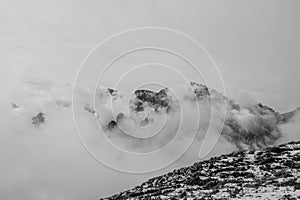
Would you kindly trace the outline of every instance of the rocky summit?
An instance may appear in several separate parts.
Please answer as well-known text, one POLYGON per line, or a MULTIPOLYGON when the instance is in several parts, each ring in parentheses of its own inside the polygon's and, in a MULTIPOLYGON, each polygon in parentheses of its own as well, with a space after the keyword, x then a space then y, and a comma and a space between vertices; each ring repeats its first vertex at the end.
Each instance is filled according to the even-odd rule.
POLYGON ((117 199, 212 199, 272 199, 276 200, 281 199, 300 199, 300 142, 290 142, 290 143, 274 147, 270 147, 263 150, 247 151, 242 151, 234 152, 228 155, 223 155, 219 157, 215 157, 208 160, 195 163, 191 166, 182 168, 161 176, 153 178, 130 190, 125 191, 121 193, 104 199, 112 200, 117 199))
MULTIPOLYGON (((276 144, 276 141, 282 137, 282 132, 279 126, 290 122, 295 115, 299 114, 300 108, 286 113, 280 113, 268 106, 260 103, 248 105, 240 105, 234 100, 213 89, 209 88, 205 85, 194 82, 190 82, 190 87, 188 91, 185 91, 183 99, 183 104, 188 102, 191 107, 196 108, 195 101, 203 108, 212 109, 219 111, 217 115, 222 119, 222 114, 221 110, 226 110, 226 114, 224 117, 224 125, 221 132, 221 136, 231 143, 235 145, 237 149, 241 150, 252 149, 262 149, 276 144)), ((118 127, 118 124, 122 123, 122 119, 130 118, 139 126, 146 126, 155 121, 153 117, 153 113, 158 114, 172 114, 180 111, 179 103, 167 87, 157 92, 145 89, 141 90, 136 90, 129 100, 130 116, 126 116, 122 113, 118 113, 123 117, 117 117, 117 119, 113 119, 105 126, 108 131, 118 127)), ((110 89, 109 95, 110 94, 118 95, 118 91, 110 89)), ((210 118, 211 113, 209 112, 205 115, 207 119, 210 118)))

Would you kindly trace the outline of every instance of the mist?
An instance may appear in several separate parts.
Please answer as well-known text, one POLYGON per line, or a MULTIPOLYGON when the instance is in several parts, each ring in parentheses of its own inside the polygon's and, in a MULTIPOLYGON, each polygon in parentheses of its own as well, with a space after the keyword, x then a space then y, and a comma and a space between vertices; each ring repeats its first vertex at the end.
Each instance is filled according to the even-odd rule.
MULTIPOLYGON (((127 100, 130 96, 117 91, 112 96, 106 88, 98 90, 99 97, 96 102, 96 111, 84 109, 86 105, 92 105, 92 102, 87 101, 92 95, 91 90, 81 91, 81 99, 73 102, 81 109, 78 113, 81 129, 81 137, 88 145, 90 149, 94 147, 102 152, 102 159, 113 167, 118 166, 117 170, 110 168, 95 160, 83 147, 76 132, 72 118, 71 97, 72 84, 36 83, 19 81, 15 88, 3 85, 2 113, 1 118, 6 123, 1 126, 1 140, 3 164, 0 169, 3 179, 1 185, 3 198, 53 199, 96 198, 100 195, 105 196, 132 186, 146 179, 180 166, 185 166, 201 159, 205 159, 243 149, 263 148, 267 146, 277 145, 286 142, 300 139, 297 130, 300 118, 298 112, 286 123, 281 124, 276 122, 277 118, 272 111, 261 115, 250 110, 260 111, 249 104, 243 108, 233 101, 223 101, 222 94, 197 97, 196 88, 182 87, 179 83, 182 101, 178 102, 173 94, 169 91, 170 109, 160 108, 156 111, 143 110, 147 114, 139 116, 130 113, 123 112, 130 106, 127 100), (122 149, 135 153, 148 153, 160 149, 173 140, 175 144, 158 155, 149 156, 141 163, 125 153, 115 151, 104 139, 103 132, 109 140, 122 149), (45 122, 37 126, 33 124, 32 117, 42 111, 45 115, 45 122), (202 145, 211 140, 215 142, 212 149, 207 149, 206 153, 199 158, 199 150, 202 145), (228 120, 239 124, 240 129, 254 131, 244 131, 234 132, 228 120), (137 172, 141 169, 148 173, 137 175, 118 172, 118 168, 125 171, 137 172), (213 109, 217 119, 208 132, 211 118, 213 109), (145 129, 140 123, 146 116, 151 118, 145 129), (109 128, 108 125, 111 120, 116 120, 117 126, 109 128), (264 132, 261 120, 271 128, 264 132), (159 134, 152 136, 150 135, 159 130, 159 134), (118 114, 123 113, 124 117, 118 118, 118 114), (195 107, 199 108, 199 113, 195 112, 195 107), (222 120, 225 115, 225 124, 222 120), (90 189, 79 190, 86 187, 90 189), (17 107, 12 107, 13 102, 17 107), (77 192, 73 193, 75 187, 77 192), (163 125, 162 131, 159 129, 163 125), (185 149, 188 144, 189 149, 185 149)), ((131 102, 135 100, 136 96, 131 97, 131 102)), ((145 109, 150 106, 149 104, 144 104, 145 109)))
MULTIPOLYGON (((286 123, 278 124, 275 113, 261 114, 255 113, 255 105, 261 103, 270 107, 281 114, 292 111, 300 106, 299 83, 300 46, 299 1, 249 1, 242 3, 232 0, 224 2, 207 1, 191 2, 178 1, 150 2, 141 1, 121 2, 89 1, 85 2, 64 0, 43 2, 31 1, 3 0, 0 7, 0 89, 2 94, 0 104, 1 111, 0 140, 1 147, 0 184, 0 199, 15 200, 19 199, 32 200, 48 199, 67 200, 97 199, 114 194, 134 186, 148 179, 200 160, 242 149, 264 148, 269 145, 275 145, 299 139, 299 113, 286 123), (114 112, 111 111, 109 102, 105 107, 103 101, 111 102, 110 96, 97 103, 95 109, 93 102, 93 87, 79 88, 75 106, 80 132, 91 149, 99 151, 99 155, 109 163, 127 171, 157 168, 162 165, 167 167, 151 172, 139 174, 125 173, 112 169, 98 161, 87 152, 78 135, 74 125, 72 109, 72 89, 75 76, 80 64, 94 46, 112 35, 128 29, 146 26, 167 27, 187 33, 205 46, 219 67, 225 84, 226 96, 239 105, 240 109, 218 105, 216 101, 197 100, 190 86, 186 85, 181 91, 182 102, 179 103, 184 113, 180 112, 175 102, 169 114, 163 109, 159 113, 151 111, 145 114, 133 116, 128 110, 127 98, 119 98, 114 104, 114 112), (160 155, 138 162, 122 153, 113 150, 107 142, 103 142, 106 136, 122 148, 137 154, 151 152, 165 145, 170 141, 174 141, 173 145, 160 155), (242 130, 257 130, 259 119, 265 124, 266 130, 272 130, 272 135, 264 137, 257 136, 248 141, 249 131, 242 135, 236 135, 231 126, 225 125, 226 132, 222 134, 224 117, 237 123, 242 130), (167 127, 161 134, 151 140, 134 139, 129 135, 124 135, 124 131, 136 135, 143 133, 145 137, 149 136, 166 121, 167 127), (33 122, 32 118, 40 112, 44 113, 45 122, 37 126, 33 122), (116 121, 119 113, 125 114, 114 129, 108 129, 107 126, 112 119, 116 121), (183 127, 176 138, 174 134, 178 129, 179 116, 183 114, 184 118, 183 127), (148 113, 152 117, 142 127, 138 126, 148 113), (213 114, 214 122, 207 133, 208 123, 213 114), (200 113, 200 125, 198 121, 198 109, 200 113)), ((120 90, 118 93, 132 97, 128 92, 120 90)), ((107 49, 109 55, 115 49, 107 49)), ((106 94, 107 88, 101 89, 106 94)), ((186 68, 180 65, 184 72, 186 68)), ((199 82, 203 80, 188 80, 199 82)))

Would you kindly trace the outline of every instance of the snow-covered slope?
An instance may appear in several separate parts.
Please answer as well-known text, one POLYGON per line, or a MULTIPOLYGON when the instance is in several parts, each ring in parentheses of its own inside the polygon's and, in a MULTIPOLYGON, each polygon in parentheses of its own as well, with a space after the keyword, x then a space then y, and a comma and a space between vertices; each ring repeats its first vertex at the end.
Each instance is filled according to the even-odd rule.
POLYGON ((258 199, 300 199, 300 142, 291 142, 291 143, 256 151, 240 151, 218 157, 214 157, 209 160, 195 163, 191 166, 175 170, 167 174, 157 177, 151 179, 134 188, 105 199, 118 199, 247 199, 251 200, 258 199))

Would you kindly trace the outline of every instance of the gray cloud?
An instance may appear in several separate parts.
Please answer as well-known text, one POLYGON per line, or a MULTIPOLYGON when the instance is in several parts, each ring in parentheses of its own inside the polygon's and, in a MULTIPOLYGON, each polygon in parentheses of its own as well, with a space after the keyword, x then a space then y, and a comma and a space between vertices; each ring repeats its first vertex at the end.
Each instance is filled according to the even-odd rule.
MULTIPOLYGON (((16 117, 12 111, 11 102, 24 105, 22 93, 15 91, 24 81, 53 83, 62 82, 72 82, 78 67, 91 48, 112 34, 131 28, 146 26, 158 26, 174 28, 192 36, 206 47, 218 64, 226 85, 230 92, 230 96, 244 104, 260 101, 282 112, 290 110, 300 105, 300 97, 298 93, 300 86, 298 79, 300 59, 300 50, 299 1, 252 1, 242 2, 233 0, 224 2, 208 1, 150 1, 113 2, 97 1, 50 1, 46 2, 28 1, 9 1, 3 0, 0 7, 0 80, 2 97, 0 103, 1 111, 0 118, 2 122, 0 126, 1 161, 0 172, 0 198, 12 200, 17 199, 98 199, 98 197, 112 194, 133 186, 152 176, 168 171, 175 167, 188 164, 197 159, 197 145, 193 145, 183 158, 169 168, 152 174, 132 175, 119 173, 100 165, 88 155, 82 147, 75 133, 70 111, 50 106, 45 99, 36 104, 30 100, 32 113, 25 112, 24 117, 16 117), (31 125, 31 117, 45 104, 52 114, 47 115, 45 125, 37 129, 31 125)), ((298 124, 292 122, 279 127, 286 134, 280 138, 280 142, 299 139, 295 130, 299 130, 298 124)), ((214 149, 210 156, 232 151, 233 147, 224 142, 224 149, 214 149)), ((87 117, 91 115, 83 110, 87 117)), ((88 119, 85 125, 91 125, 88 119)), ((62 104, 66 103, 62 97, 62 104)))

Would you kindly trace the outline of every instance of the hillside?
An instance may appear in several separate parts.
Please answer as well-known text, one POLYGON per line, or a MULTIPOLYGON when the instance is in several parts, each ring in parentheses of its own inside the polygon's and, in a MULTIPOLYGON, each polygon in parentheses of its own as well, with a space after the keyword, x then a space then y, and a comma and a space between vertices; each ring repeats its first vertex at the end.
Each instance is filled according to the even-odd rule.
POLYGON ((161 176, 153 178, 130 190, 125 191, 121 193, 104 199, 110 200, 117 199, 250 199, 300 199, 300 142, 293 142, 275 147, 269 147, 264 150, 248 151, 240 151, 218 157, 214 157, 209 160, 195 163, 191 166, 182 168, 161 176))

